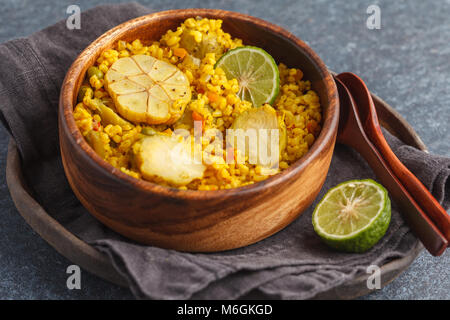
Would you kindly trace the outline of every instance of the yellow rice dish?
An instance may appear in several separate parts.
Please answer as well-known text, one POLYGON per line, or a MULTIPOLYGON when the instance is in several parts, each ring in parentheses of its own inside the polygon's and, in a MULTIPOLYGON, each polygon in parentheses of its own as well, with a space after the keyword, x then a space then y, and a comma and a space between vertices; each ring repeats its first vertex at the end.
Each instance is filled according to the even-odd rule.
POLYGON ((205 190, 227 189, 248 185, 265 179, 287 168, 306 153, 314 142, 321 129, 322 112, 318 96, 311 88, 310 82, 304 79, 301 69, 289 68, 282 63, 278 63, 279 77, 279 92, 273 103, 255 106, 250 102, 241 98, 239 80, 227 78, 223 69, 215 66, 221 56, 233 49, 244 46, 242 40, 234 38, 222 30, 222 20, 189 18, 175 30, 168 30, 159 41, 148 43, 137 39, 129 43, 119 40, 113 49, 106 50, 88 70, 86 78, 78 94, 78 102, 74 109, 74 117, 77 125, 85 139, 102 158, 123 172, 133 177, 180 189, 205 190), (214 130, 225 137, 228 129, 236 127, 244 119, 258 116, 259 112, 271 120, 274 128, 280 128, 279 159, 269 166, 256 162, 249 161, 249 155, 241 149, 206 133, 214 130), (194 139, 186 140, 187 136, 193 137, 195 133, 194 121, 201 124, 201 136, 197 147, 193 144, 194 139), (201 155, 201 159, 193 164, 186 164, 182 161, 188 159, 197 150, 201 155), (165 149, 175 152, 176 157, 169 157, 165 149), (182 129, 185 135, 176 135, 182 129))

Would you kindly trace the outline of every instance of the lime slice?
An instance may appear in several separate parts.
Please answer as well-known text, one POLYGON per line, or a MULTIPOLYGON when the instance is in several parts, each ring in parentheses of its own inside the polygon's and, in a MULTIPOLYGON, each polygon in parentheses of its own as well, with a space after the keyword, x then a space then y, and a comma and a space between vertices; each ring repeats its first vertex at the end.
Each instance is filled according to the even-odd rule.
POLYGON ((256 108, 266 103, 271 104, 275 101, 279 91, 280 81, 278 68, 272 56, 262 49, 251 46, 244 46, 230 50, 219 59, 215 66, 223 69, 228 79, 237 79, 239 84, 239 89, 238 96, 243 100, 250 101, 256 108))
POLYGON ((336 249, 349 252, 363 252, 371 248, 383 237, 389 226, 391 215, 391 203, 385 188, 371 179, 365 180, 353 180, 342 183, 331 189, 326 194, 316 207, 313 214, 312 220, 315 231, 322 239, 327 244, 336 249))

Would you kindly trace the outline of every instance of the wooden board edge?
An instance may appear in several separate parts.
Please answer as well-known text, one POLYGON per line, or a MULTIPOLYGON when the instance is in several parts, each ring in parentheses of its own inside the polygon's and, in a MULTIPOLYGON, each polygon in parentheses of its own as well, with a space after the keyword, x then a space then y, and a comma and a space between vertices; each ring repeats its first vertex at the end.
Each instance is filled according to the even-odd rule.
POLYGON ((18 150, 13 139, 9 140, 6 170, 6 178, 11 197, 18 211, 31 228, 62 255, 82 268, 102 278, 122 286, 127 286, 127 282, 114 268, 108 258, 93 247, 71 233, 58 222, 50 216, 30 194, 29 186, 25 185, 25 181, 20 166, 21 162, 18 150))
MULTIPOLYGON (((14 141, 10 139, 8 150, 6 172, 6 179, 11 196, 20 214, 31 227, 45 240, 61 254, 84 269, 110 282, 123 286, 128 286, 125 278, 116 271, 107 257, 91 246, 71 233, 48 214, 32 197, 25 182, 20 166, 21 161, 14 141)), ((427 152, 426 146, 414 130, 398 112, 377 96, 372 94, 377 110, 380 115, 380 121, 387 130, 399 138, 405 143, 427 152)), ((353 299, 373 292, 365 286, 369 275, 363 274, 344 284, 325 292, 316 295, 314 299, 353 299)), ((391 282, 405 270, 415 259, 419 253, 424 249, 419 240, 408 256, 393 260, 381 267, 382 288, 391 282)))

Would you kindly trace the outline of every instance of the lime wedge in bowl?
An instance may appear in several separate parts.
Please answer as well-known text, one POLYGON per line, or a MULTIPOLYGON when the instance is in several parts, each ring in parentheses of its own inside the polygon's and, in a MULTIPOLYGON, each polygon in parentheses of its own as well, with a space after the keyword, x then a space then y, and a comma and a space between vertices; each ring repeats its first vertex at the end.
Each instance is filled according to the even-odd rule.
POLYGON ((351 252, 362 252, 366 251, 372 247, 383 237, 387 230, 391 219, 391 203, 387 192, 385 188, 376 182, 370 179, 364 180, 353 180, 342 183, 329 190, 314 210, 312 220, 315 231, 325 243, 334 248, 342 251, 351 252))
POLYGON ((243 100, 252 102, 253 106, 258 107, 266 103, 271 104, 274 102, 279 92, 280 83, 279 70, 272 56, 262 49, 251 46, 242 46, 229 51, 218 60, 215 67, 220 67, 225 73, 228 79, 237 79, 239 84, 239 89, 238 96, 243 100))

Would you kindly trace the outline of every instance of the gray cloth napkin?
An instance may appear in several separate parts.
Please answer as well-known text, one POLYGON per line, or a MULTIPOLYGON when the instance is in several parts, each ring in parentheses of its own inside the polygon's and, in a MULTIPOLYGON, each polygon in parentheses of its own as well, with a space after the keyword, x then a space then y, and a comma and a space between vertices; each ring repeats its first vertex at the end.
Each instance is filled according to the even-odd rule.
MULTIPOLYGON (((243 297, 255 297, 293 299, 309 298, 339 285, 365 272, 367 267, 373 264, 380 265, 390 260, 408 255, 418 241, 406 225, 394 204, 391 223, 386 235, 374 248, 363 254, 340 253, 326 247, 314 233, 311 222, 312 209, 316 202, 293 223, 277 234, 251 246, 226 252, 206 254, 191 254, 140 245, 124 238, 108 229, 91 217, 75 197, 68 184, 62 167, 58 144, 57 113, 59 92, 65 73, 78 54, 92 41, 104 32, 122 22, 151 12, 146 8, 132 2, 131 4, 97 7, 82 14, 80 30, 68 30, 62 21, 27 38, 16 39, 0 45, 0 118, 17 143, 23 163, 24 174, 35 198, 48 212, 70 231, 108 255, 117 270, 124 275, 136 297, 158 299, 231 299, 243 297)), ((389 142, 400 159, 411 169, 447 208, 450 204, 450 159, 427 154, 406 145, 386 132, 389 142)), ((345 180, 361 178, 375 178, 365 162, 352 150, 338 145, 324 186, 318 200, 331 187, 345 180)))

